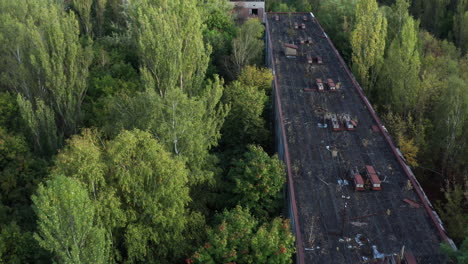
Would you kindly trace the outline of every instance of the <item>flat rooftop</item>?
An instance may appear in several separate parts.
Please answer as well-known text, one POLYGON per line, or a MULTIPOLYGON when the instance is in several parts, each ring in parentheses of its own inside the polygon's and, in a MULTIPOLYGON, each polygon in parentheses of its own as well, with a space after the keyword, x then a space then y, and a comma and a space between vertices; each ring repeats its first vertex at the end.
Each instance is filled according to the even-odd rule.
POLYGON ((297 215, 295 221, 298 240, 298 263, 367 263, 373 259, 401 252, 403 246, 415 256, 419 264, 444 263, 445 259, 439 252, 439 245, 442 239, 440 223, 431 206, 414 177, 398 155, 374 111, 321 27, 311 13, 268 13, 267 21, 269 60, 275 76, 276 95, 279 101, 287 146, 289 182, 295 201, 293 205, 297 215), (355 191, 350 170, 357 169, 364 178, 365 165, 373 165, 381 181, 382 191, 355 191), (324 121, 325 113, 348 115, 358 123, 355 131, 332 131, 330 122, 324 121), (293 44, 298 46, 298 57, 286 58, 283 44, 293 44), (326 81, 330 78, 342 87, 336 92, 330 92, 326 81), (325 91, 319 92, 315 83, 316 78, 321 78, 325 86, 325 91), (309 64, 306 55, 322 58, 324 64, 318 64, 316 60, 309 64), (312 38, 312 43, 301 44, 299 38, 312 38), (412 207, 404 198, 416 202, 412 207), (293 29, 296 21, 300 29, 293 29), (303 22, 303 16, 307 16, 307 21, 303 22), (305 30, 300 27, 304 22, 305 30))

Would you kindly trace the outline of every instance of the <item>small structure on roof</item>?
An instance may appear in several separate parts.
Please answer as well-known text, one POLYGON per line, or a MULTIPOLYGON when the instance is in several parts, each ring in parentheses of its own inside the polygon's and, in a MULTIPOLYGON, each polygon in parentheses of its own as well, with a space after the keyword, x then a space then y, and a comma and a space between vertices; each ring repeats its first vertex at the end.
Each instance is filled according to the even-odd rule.
POLYGON ((312 38, 311 37, 307 37, 307 42, 308 44, 312 44, 312 38))
POLYGON ((351 172, 353 179, 354 183, 355 191, 364 191, 365 189, 364 185, 364 181, 362 177, 358 172, 353 170, 351 172))
POLYGON ((317 56, 316 59, 318 64, 323 64, 323 61, 321 56, 317 56))
POLYGON ((330 119, 333 132, 334 131, 341 131, 342 129, 339 122, 336 114, 332 114, 330 119))
POLYGON ((336 91, 336 87, 333 80, 330 78, 328 78, 327 81, 327 83, 329 87, 330 91, 336 91))
POLYGON ((318 91, 324 91, 324 86, 322 80, 319 78, 316 79, 316 84, 318 88, 318 91))
POLYGON ((302 29, 306 29, 305 23, 302 23, 301 26, 302 29))
POLYGON ((366 172, 367 176, 371 183, 371 189, 374 190, 381 190, 381 182, 375 171, 374 167, 370 165, 366 165, 366 172))
POLYGON ((284 45, 284 49, 285 55, 289 58, 295 58, 297 56, 297 52, 298 46, 297 46, 293 44, 287 44, 289 43, 285 44, 284 45))
POLYGON ((308 20, 306 15, 305 15, 302 17, 303 21, 307 21, 308 20))
POLYGON ((307 60, 308 64, 312 64, 313 62, 312 57, 309 53, 307 56, 307 60))
POLYGON ((305 39, 302 37, 299 38, 299 43, 302 44, 306 43, 305 42, 305 39))
POLYGON ((294 29, 296 29, 297 31, 298 27, 298 23, 296 22, 294 22, 294 29))
POLYGON ((279 21, 279 15, 275 15, 275 21, 279 21))
POLYGON ((351 118, 349 114, 344 114, 342 117, 342 121, 344 125, 346 130, 350 131, 354 131, 357 126, 357 122, 356 122, 353 120, 351 118))

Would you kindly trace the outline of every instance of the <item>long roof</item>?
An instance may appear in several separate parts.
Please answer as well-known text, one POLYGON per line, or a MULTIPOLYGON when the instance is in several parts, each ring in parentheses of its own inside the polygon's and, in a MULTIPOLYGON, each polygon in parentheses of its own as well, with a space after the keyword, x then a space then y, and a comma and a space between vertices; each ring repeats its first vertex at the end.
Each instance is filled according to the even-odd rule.
POLYGON ((439 245, 442 240, 450 241, 446 235, 438 217, 413 174, 402 158, 363 92, 329 39, 312 13, 307 13, 308 21, 303 21, 304 13, 268 13, 267 20, 269 63, 274 73, 276 101, 285 138, 284 146, 288 171, 292 214, 296 228, 298 263, 363 263, 374 258, 401 252, 403 246, 414 254, 419 263, 442 263, 446 261, 439 251, 439 245), (373 165, 382 182, 382 191, 354 191, 353 180, 351 170, 356 169, 363 174, 367 165, 373 165), (358 125, 355 131, 332 131, 330 125, 325 127, 324 113, 349 114, 358 125), (314 90, 318 78, 325 80, 331 78, 336 83, 342 83, 339 92, 319 92, 314 90), (298 55, 295 59, 285 57, 284 43, 293 43, 299 46, 298 55), (308 64, 307 55, 321 56, 324 64, 308 64), (409 199, 424 205, 419 208, 410 206, 404 199, 409 199), (294 29, 294 22, 306 23, 306 29, 294 29), (299 38, 306 39, 312 37, 312 44, 300 44, 299 38), (275 14, 280 16, 279 22, 275 20, 275 14))

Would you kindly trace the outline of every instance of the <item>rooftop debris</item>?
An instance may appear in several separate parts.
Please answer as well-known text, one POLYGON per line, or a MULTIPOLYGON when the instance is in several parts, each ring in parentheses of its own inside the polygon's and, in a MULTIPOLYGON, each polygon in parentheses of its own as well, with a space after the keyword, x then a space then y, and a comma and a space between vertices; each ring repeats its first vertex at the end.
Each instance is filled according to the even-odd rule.
POLYGON ((318 22, 304 13, 289 14, 277 13, 268 15, 267 27, 270 49, 270 65, 275 73, 275 97, 280 130, 284 132, 278 146, 291 161, 293 173, 288 185, 297 204, 291 208, 295 215, 299 264, 343 263, 347 264, 364 263, 385 263, 391 256, 384 254, 384 259, 375 260, 372 245, 378 246, 376 257, 385 252, 399 253, 403 244, 412 251, 421 263, 429 264, 444 263, 444 257, 438 252, 439 244, 437 229, 426 210, 407 210, 412 205, 404 200, 418 201, 424 207, 416 186, 412 189, 404 187, 409 178, 389 142, 385 132, 367 99, 332 45, 318 22), (301 63, 289 60, 283 55, 284 43, 302 44, 301 39, 305 42, 296 50, 301 56, 301 63), (307 28, 297 31, 291 30, 295 20, 298 28, 305 22, 307 28), (365 191, 355 191, 357 182, 363 182, 365 191), (332 81, 337 92, 333 94, 328 78, 332 81), (367 172, 366 165, 373 166, 372 176, 367 172), (275 15, 279 15, 282 21, 273 23, 275 15), (338 133, 333 132, 333 123, 338 126, 338 133), (303 21, 305 15, 315 23, 303 21), (356 174, 350 174, 351 168, 355 168, 356 174), (354 179, 357 173, 363 180, 354 179), (354 237, 360 233, 358 241, 354 237), (308 62, 312 55, 312 64, 308 62))

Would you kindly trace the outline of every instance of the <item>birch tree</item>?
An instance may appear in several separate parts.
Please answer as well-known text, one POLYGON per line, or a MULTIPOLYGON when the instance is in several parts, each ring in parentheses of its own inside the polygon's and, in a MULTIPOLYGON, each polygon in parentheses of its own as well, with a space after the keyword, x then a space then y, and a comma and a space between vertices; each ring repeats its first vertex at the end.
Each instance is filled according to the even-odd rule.
POLYGON ((262 38, 264 31, 264 27, 258 19, 248 19, 240 28, 237 37, 233 39, 232 46, 232 54, 230 58, 230 65, 232 77, 235 78, 239 75, 244 67, 248 65, 258 63, 261 55, 264 49, 264 42, 262 38))

